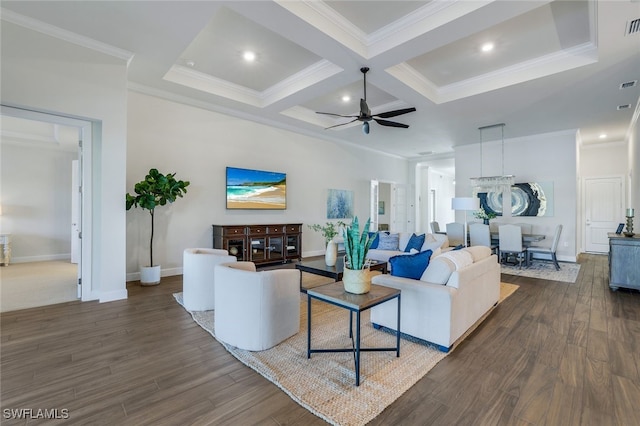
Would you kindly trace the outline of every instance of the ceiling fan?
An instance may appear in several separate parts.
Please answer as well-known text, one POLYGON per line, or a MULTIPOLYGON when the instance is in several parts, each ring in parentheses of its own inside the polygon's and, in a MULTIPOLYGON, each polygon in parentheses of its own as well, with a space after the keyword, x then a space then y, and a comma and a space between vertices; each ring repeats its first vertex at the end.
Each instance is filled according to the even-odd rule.
POLYGON ((410 126, 409 125, 397 122, 386 120, 385 119, 416 111, 414 107, 390 111, 378 114, 371 114, 371 111, 366 102, 366 73, 369 71, 369 67, 363 67, 359 70, 363 73, 364 81, 364 98, 360 98, 360 111, 359 115, 346 115, 324 112, 315 112, 321 114, 349 118, 354 118, 351 121, 344 123, 328 127, 326 129, 342 126, 357 121, 363 122, 362 130, 364 134, 369 134, 369 122, 373 120, 374 121, 381 125, 390 127, 407 128, 410 126))

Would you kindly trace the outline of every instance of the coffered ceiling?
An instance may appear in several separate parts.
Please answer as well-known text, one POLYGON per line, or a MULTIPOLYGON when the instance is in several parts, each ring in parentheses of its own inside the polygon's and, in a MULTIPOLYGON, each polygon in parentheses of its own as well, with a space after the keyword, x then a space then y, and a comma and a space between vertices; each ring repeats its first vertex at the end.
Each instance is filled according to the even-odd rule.
POLYGON ((478 127, 505 122, 505 138, 579 128, 584 144, 624 140, 640 97, 639 85, 620 90, 621 84, 640 80, 640 31, 629 34, 630 22, 640 18, 640 2, 635 0, 507 1, 454 0, 410 1, 139 1, 117 2, 2 1, 3 37, 10 37, 18 27, 27 27, 129 60, 130 88, 322 138, 409 158, 450 153, 453 146, 478 142, 478 127), (360 121, 324 130, 353 119, 315 114, 319 111, 357 116, 364 91, 360 67, 368 66, 366 100, 373 114, 415 106, 417 111, 388 119, 410 125, 405 129, 382 126, 372 121, 369 135, 363 134, 360 121), (243 58, 246 51, 255 54, 252 62, 243 58), (494 45, 492 51, 481 50, 486 43, 494 45))

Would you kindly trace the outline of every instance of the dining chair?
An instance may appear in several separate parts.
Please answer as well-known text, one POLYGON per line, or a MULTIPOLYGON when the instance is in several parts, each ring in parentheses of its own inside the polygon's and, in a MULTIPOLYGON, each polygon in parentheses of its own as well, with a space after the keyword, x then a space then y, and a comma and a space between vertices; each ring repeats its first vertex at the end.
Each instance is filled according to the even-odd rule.
POLYGON ((469 225, 469 230, 470 246, 486 246, 491 248, 492 253, 496 252, 498 245, 491 243, 491 236, 489 226, 481 223, 473 223, 469 225))
POLYGON ((520 227, 522 231, 523 234, 531 234, 532 232, 532 226, 531 224, 523 223, 516 223, 515 225, 520 227))
POLYGON ((560 270, 560 266, 557 260, 556 252, 563 226, 560 224, 556 226, 554 237, 550 246, 541 246, 533 245, 527 248, 528 260, 531 261, 534 254, 539 255, 545 256, 549 256, 549 259, 543 258, 539 260, 549 260, 554 263, 556 270, 560 270))
POLYGON ((522 229, 516 225, 507 224, 499 227, 499 258, 502 263, 503 255, 507 257, 511 254, 514 255, 519 264, 519 268, 521 269, 523 260, 527 266, 527 248, 523 246, 522 237, 522 229))
POLYGON ((431 229, 433 234, 440 232, 440 230, 439 223, 436 221, 434 221, 430 223, 431 229))
POLYGON ((452 246, 465 245, 464 224, 462 223, 452 222, 454 223, 447 223, 446 228, 447 236, 449 240, 449 245, 452 246))

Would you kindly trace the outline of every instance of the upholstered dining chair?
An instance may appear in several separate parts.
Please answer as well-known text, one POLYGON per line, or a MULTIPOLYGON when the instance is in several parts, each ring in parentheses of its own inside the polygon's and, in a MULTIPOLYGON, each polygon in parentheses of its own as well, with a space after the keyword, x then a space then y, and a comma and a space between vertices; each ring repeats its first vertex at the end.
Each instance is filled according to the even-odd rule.
POLYGON ((533 255, 539 255, 544 257, 548 256, 548 259, 541 258, 540 260, 549 260, 553 262, 556 270, 560 270, 560 266, 557 260, 556 252, 563 226, 560 224, 556 226, 554 236, 552 242, 550 246, 544 246, 534 245, 527 247, 528 258, 529 262, 533 259, 533 255))
POLYGON ((447 236, 449 240, 449 245, 452 246, 465 245, 465 240, 466 236, 464 234, 464 224, 462 223, 452 222, 454 223, 446 223, 446 230, 447 236))
POLYGON ((300 271, 296 269, 283 269, 256 271, 255 263, 242 261, 217 265, 215 269, 215 291, 214 334, 217 339, 235 347, 251 351, 259 351, 268 349, 298 333, 300 325, 300 271))
POLYGON ((515 225, 519 226, 521 229, 523 234, 531 234, 533 229, 531 224, 523 223, 516 223, 515 225))
POLYGON ((431 229, 433 234, 437 233, 441 232, 440 231, 439 223, 436 221, 432 221, 430 224, 431 229))
POLYGON ((527 248, 523 246, 522 237, 522 231, 520 227, 516 225, 508 224, 499 227, 499 258, 502 263, 503 256, 514 255, 519 264, 519 268, 522 268, 522 262, 527 262, 527 248))
POLYGON ((499 245, 492 244, 491 240, 491 236, 489 226, 481 223, 473 223, 469 225, 469 230, 470 246, 485 246, 491 248, 492 253, 495 252, 499 245))
POLYGON ((183 303, 186 310, 193 311, 205 311, 214 309, 214 269, 216 265, 223 263, 235 262, 237 260, 235 256, 230 256, 227 250, 206 248, 189 248, 184 250, 183 255, 183 303))

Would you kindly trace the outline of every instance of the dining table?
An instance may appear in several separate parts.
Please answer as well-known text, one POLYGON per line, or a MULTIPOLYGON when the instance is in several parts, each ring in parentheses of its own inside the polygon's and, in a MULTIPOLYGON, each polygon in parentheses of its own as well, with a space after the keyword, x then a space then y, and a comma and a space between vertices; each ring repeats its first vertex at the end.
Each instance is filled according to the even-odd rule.
MULTIPOLYGON (((522 236, 523 244, 527 245, 534 242, 538 242, 545 239, 545 235, 543 234, 535 234, 523 233, 522 236)), ((499 240, 499 233, 497 232, 491 232, 491 238, 492 242, 494 241, 497 243, 499 240)))

